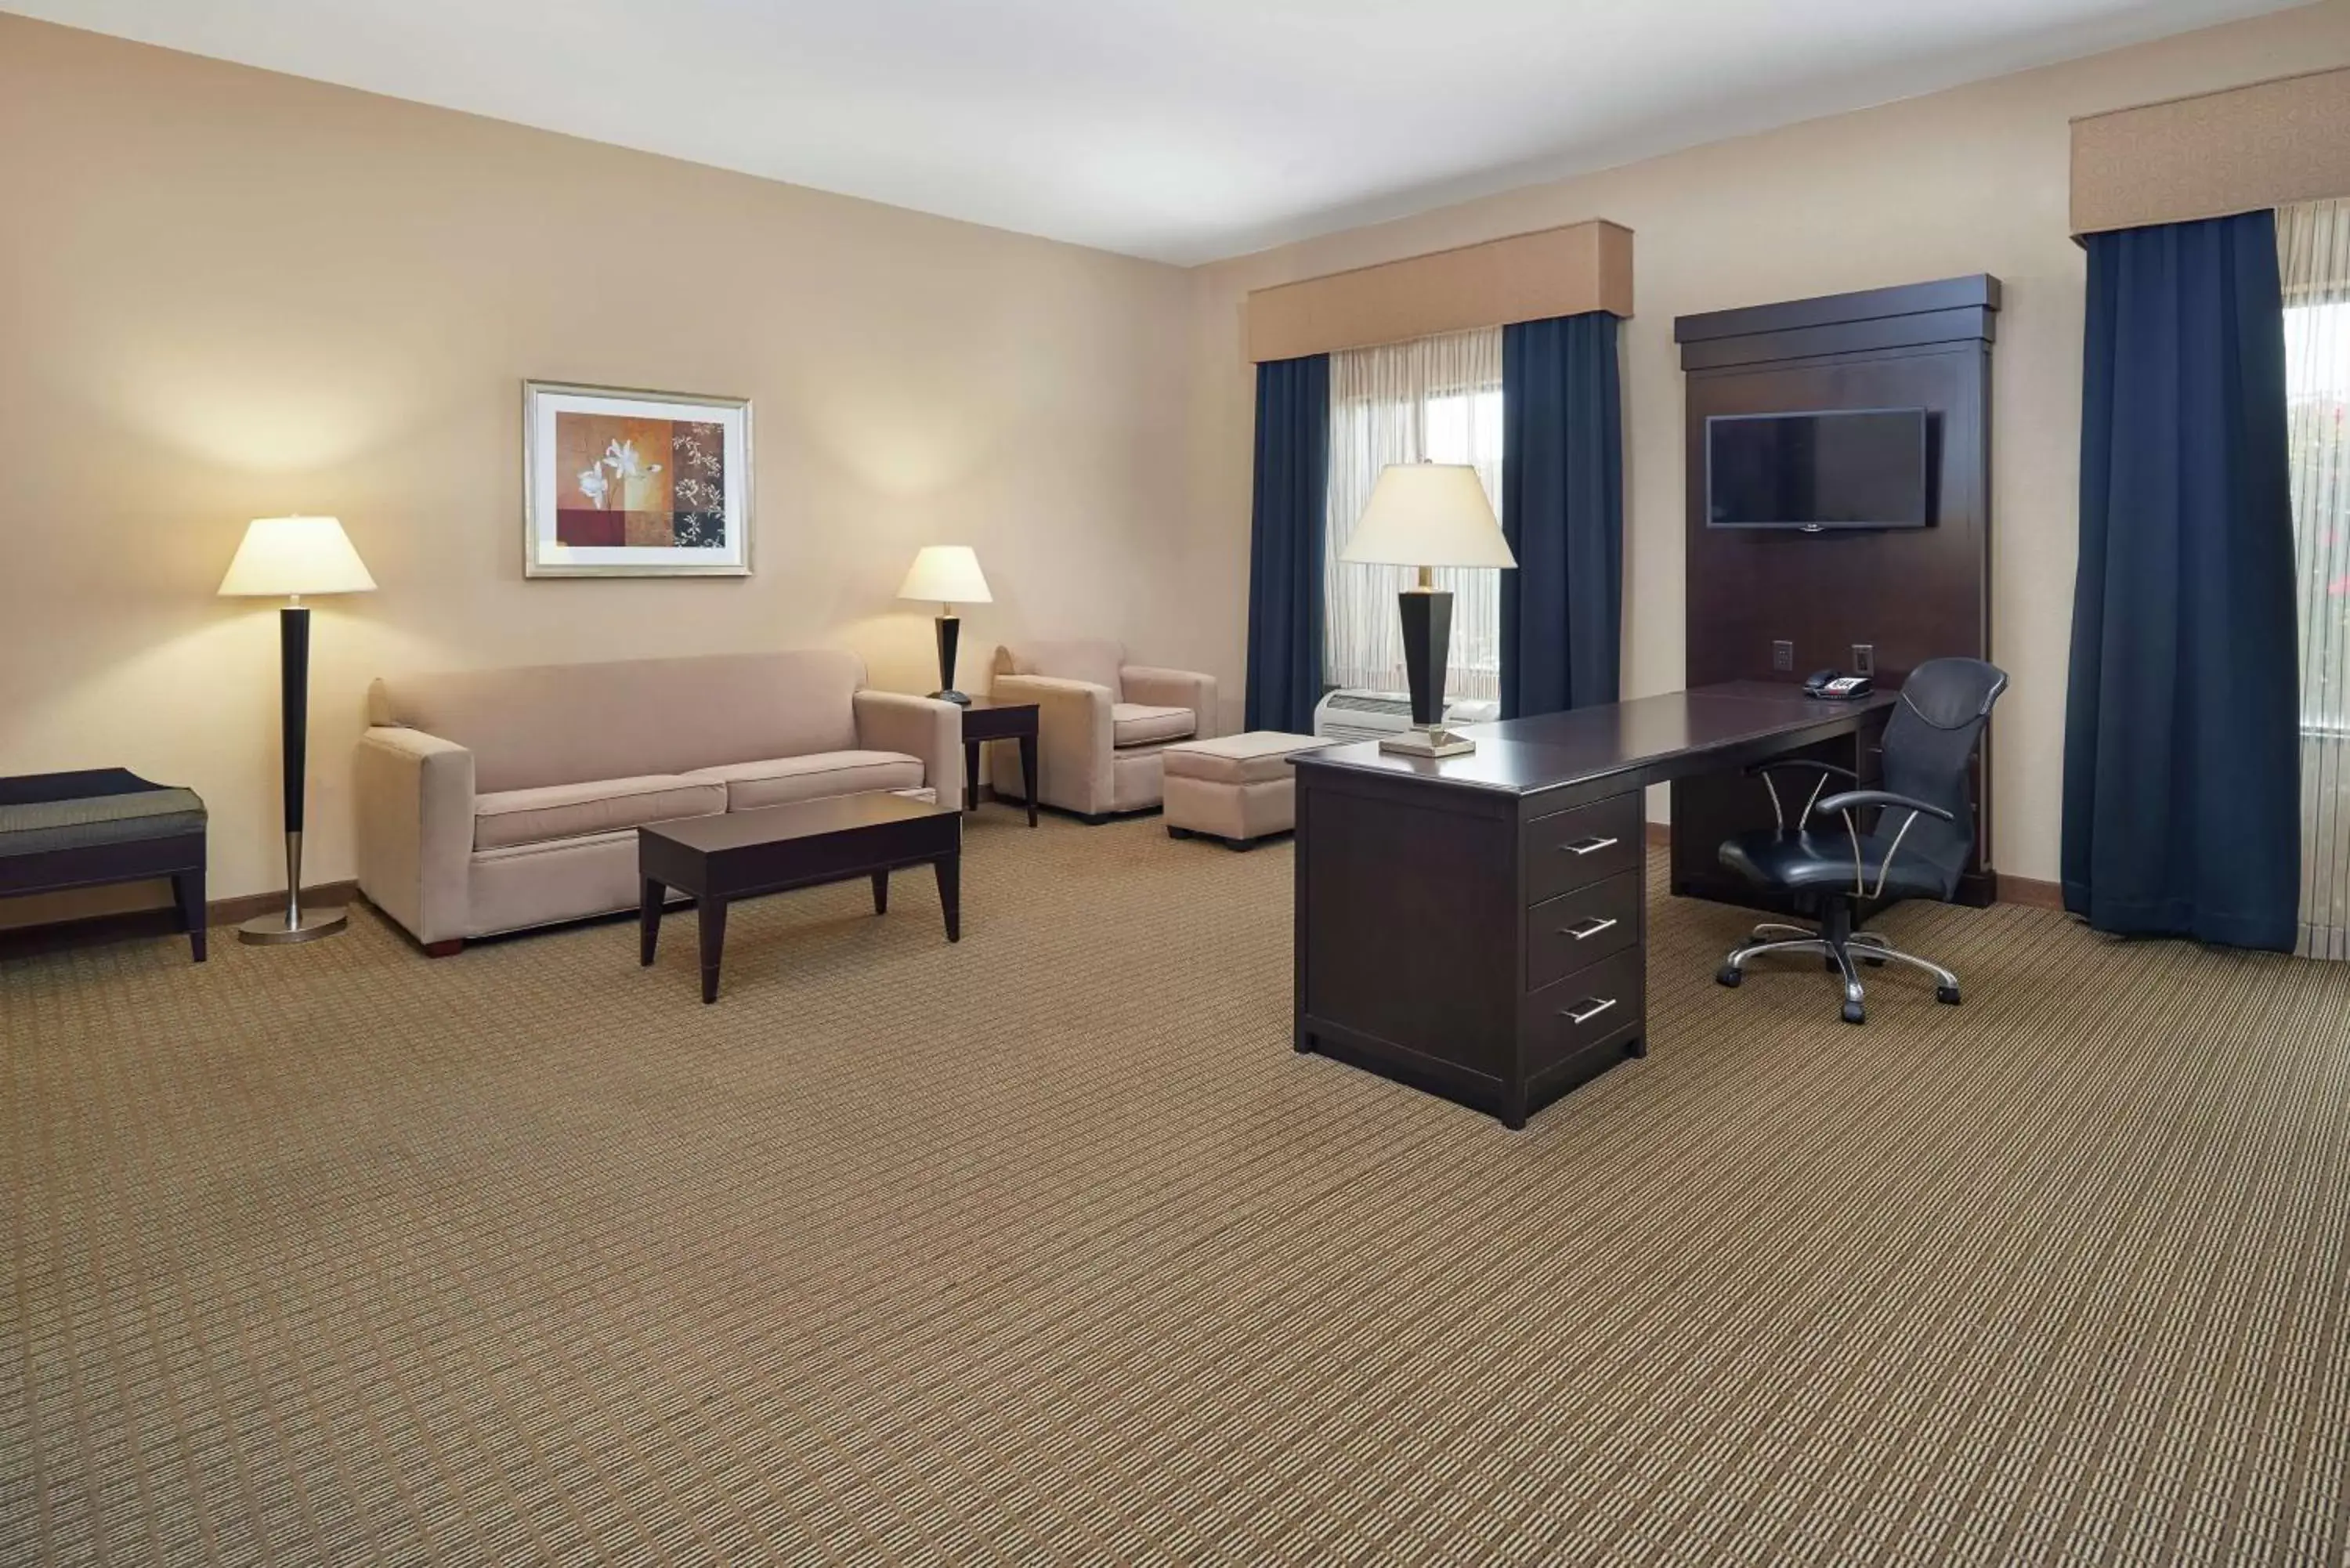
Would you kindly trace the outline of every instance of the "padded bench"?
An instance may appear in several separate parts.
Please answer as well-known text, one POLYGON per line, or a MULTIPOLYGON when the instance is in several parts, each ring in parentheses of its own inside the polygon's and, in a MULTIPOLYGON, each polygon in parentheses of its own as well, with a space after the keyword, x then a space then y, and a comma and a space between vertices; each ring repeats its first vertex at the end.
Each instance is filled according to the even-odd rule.
POLYGON ((205 848, 206 808, 191 790, 155 784, 120 768, 0 778, 0 898, 130 881, 170 878, 195 963, 206 960, 205 848))
POLYGON ((1324 738, 1269 731, 1171 743, 1162 751, 1164 816, 1170 837, 1211 836, 1233 849, 1248 849, 1262 836, 1293 830, 1295 824, 1295 776, 1289 762, 1294 756, 1332 743, 1324 738))

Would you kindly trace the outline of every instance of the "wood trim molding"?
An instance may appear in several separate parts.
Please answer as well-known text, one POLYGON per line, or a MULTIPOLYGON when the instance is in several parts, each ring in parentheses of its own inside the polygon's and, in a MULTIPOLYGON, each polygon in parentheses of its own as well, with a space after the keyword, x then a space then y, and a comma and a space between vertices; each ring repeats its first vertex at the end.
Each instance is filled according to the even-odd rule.
POLYGON ((2350 67, 2300 75, 2076 119, 2072 122, 2071 223, 2074 234, 2203 219, 2350 194, 2350 67))
POLYGON ((2059 911, 2064 909, 2061 884, 2027 878, 1999 872, 1996 878, 1996 898, 2000 902, 2059 911))
POLYGON ((1610 221, 1593 220, 1253 291, 1245 305, 1246 358, 1263 362, 1604 309, 1623 318, 1633 316, 1632 231, 1610 221))
MULTIPOLYGON (((176 909, 167 906, 109 913, 0 929, 0 960, 128 940, 181 935, 176 909)), ((231 927, 255 917, 283 910, 286 895, 281 891, 210 900, 206 907, 207 928, 231 927)), ((304 888, 304 902, 332 905, 356 903, 359 897, 357 882, 347 880, 304 888)))
MULTIPOLYGON (((2005 873, 1996 873, 1994 899, 1998 902, 2063 912, 2064 907, 2061 884, 2027 878, 2005 873)), ((1650 821, 1645 824, 1646 845, 1652 850, 1669 851, 1671 844, 1671 828, 1669 823, 1650 821)))

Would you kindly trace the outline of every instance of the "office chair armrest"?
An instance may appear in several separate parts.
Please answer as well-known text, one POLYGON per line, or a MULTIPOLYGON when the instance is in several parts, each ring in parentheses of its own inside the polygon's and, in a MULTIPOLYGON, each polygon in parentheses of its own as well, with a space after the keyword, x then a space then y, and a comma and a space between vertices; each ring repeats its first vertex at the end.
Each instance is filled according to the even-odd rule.
POLYGON ((1816 801, 1813 815, 1838 814, 1874 807, 1898 808, 1927 815, 1947 823, 1954 823, 1956 818, 1950 810, 1925 801, 1881 790, 1856 790, 1842 793, 1816 801))
POLYGON ((1808 819, 1829 777, 1834 776, 1858 783, 1858 775, 1850 769, 1810 758, 1773 758, 1751 765, 1744 770, 1746 776, 1762 778, 1771 797, 1777 831, 1784 834, 1789 826, 1775 781, 1770 776, 1773 772, 1783 769, 1812 773, 1817 775, 1812 793, 1812 798, 1798 815, 1798 824, 1808 819))
POLYGON ((1853 846, 1856 877, 1855 898, 1863 899, 1881 898, 1894 861, 1910 828, 1920 815, 1929 815, 1948 823, 1956 821, 1953 814, 1946 808, 1918 799, 1882 790, 1846 791, 1816 802, 1814 815, 1841 814, 1853 846), (1874 890, 1868 888, 1856 812, 1874 807, 1908 811, 1887 850, 1874 890))

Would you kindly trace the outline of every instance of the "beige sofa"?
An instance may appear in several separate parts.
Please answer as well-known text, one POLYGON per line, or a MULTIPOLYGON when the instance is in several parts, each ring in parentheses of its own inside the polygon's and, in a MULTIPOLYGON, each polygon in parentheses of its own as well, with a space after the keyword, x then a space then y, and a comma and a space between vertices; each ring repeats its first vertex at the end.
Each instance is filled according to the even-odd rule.
MULTIPOLYGON (((1039 800, 1097 822, 1110 815, 1145 810, 1160 805, 1162 792, 1160 752, 1169 742, 1214 734, 1218 685, 1211 675, 1131 665, 1119 643, 1071 639, 999 647, 992 669, 991 695, 1005 701, 1034 701, 1039 704, 1039 800)), ((1016 753, 998 745, 993 761, 994 787, 1005 796, 1024 792, 1016 753)))
POLYGON ((846 651, 813 650, 417 675, 374 682, 355 768, 359 884, 366 897, 437 956, 457 950, 463 940, 636 908, 640 897, 635 828, 648 823, 871 791, 928 791, 941 805, 961 806, 962 771, 959 711, 944 701, 863 689, 863 662, 846 651))

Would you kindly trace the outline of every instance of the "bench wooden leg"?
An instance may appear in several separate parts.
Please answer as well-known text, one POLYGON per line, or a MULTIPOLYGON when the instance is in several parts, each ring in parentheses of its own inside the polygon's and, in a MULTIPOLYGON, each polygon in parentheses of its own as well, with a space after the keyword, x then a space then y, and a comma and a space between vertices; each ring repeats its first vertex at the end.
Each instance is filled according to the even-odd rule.
POLYGON ((175 874, 172 877, 175 901, 183 929, 189 936, 193 963, 204 963, 207 959, 207 909, 205 895, 205 872, 199 868, 175 874))

